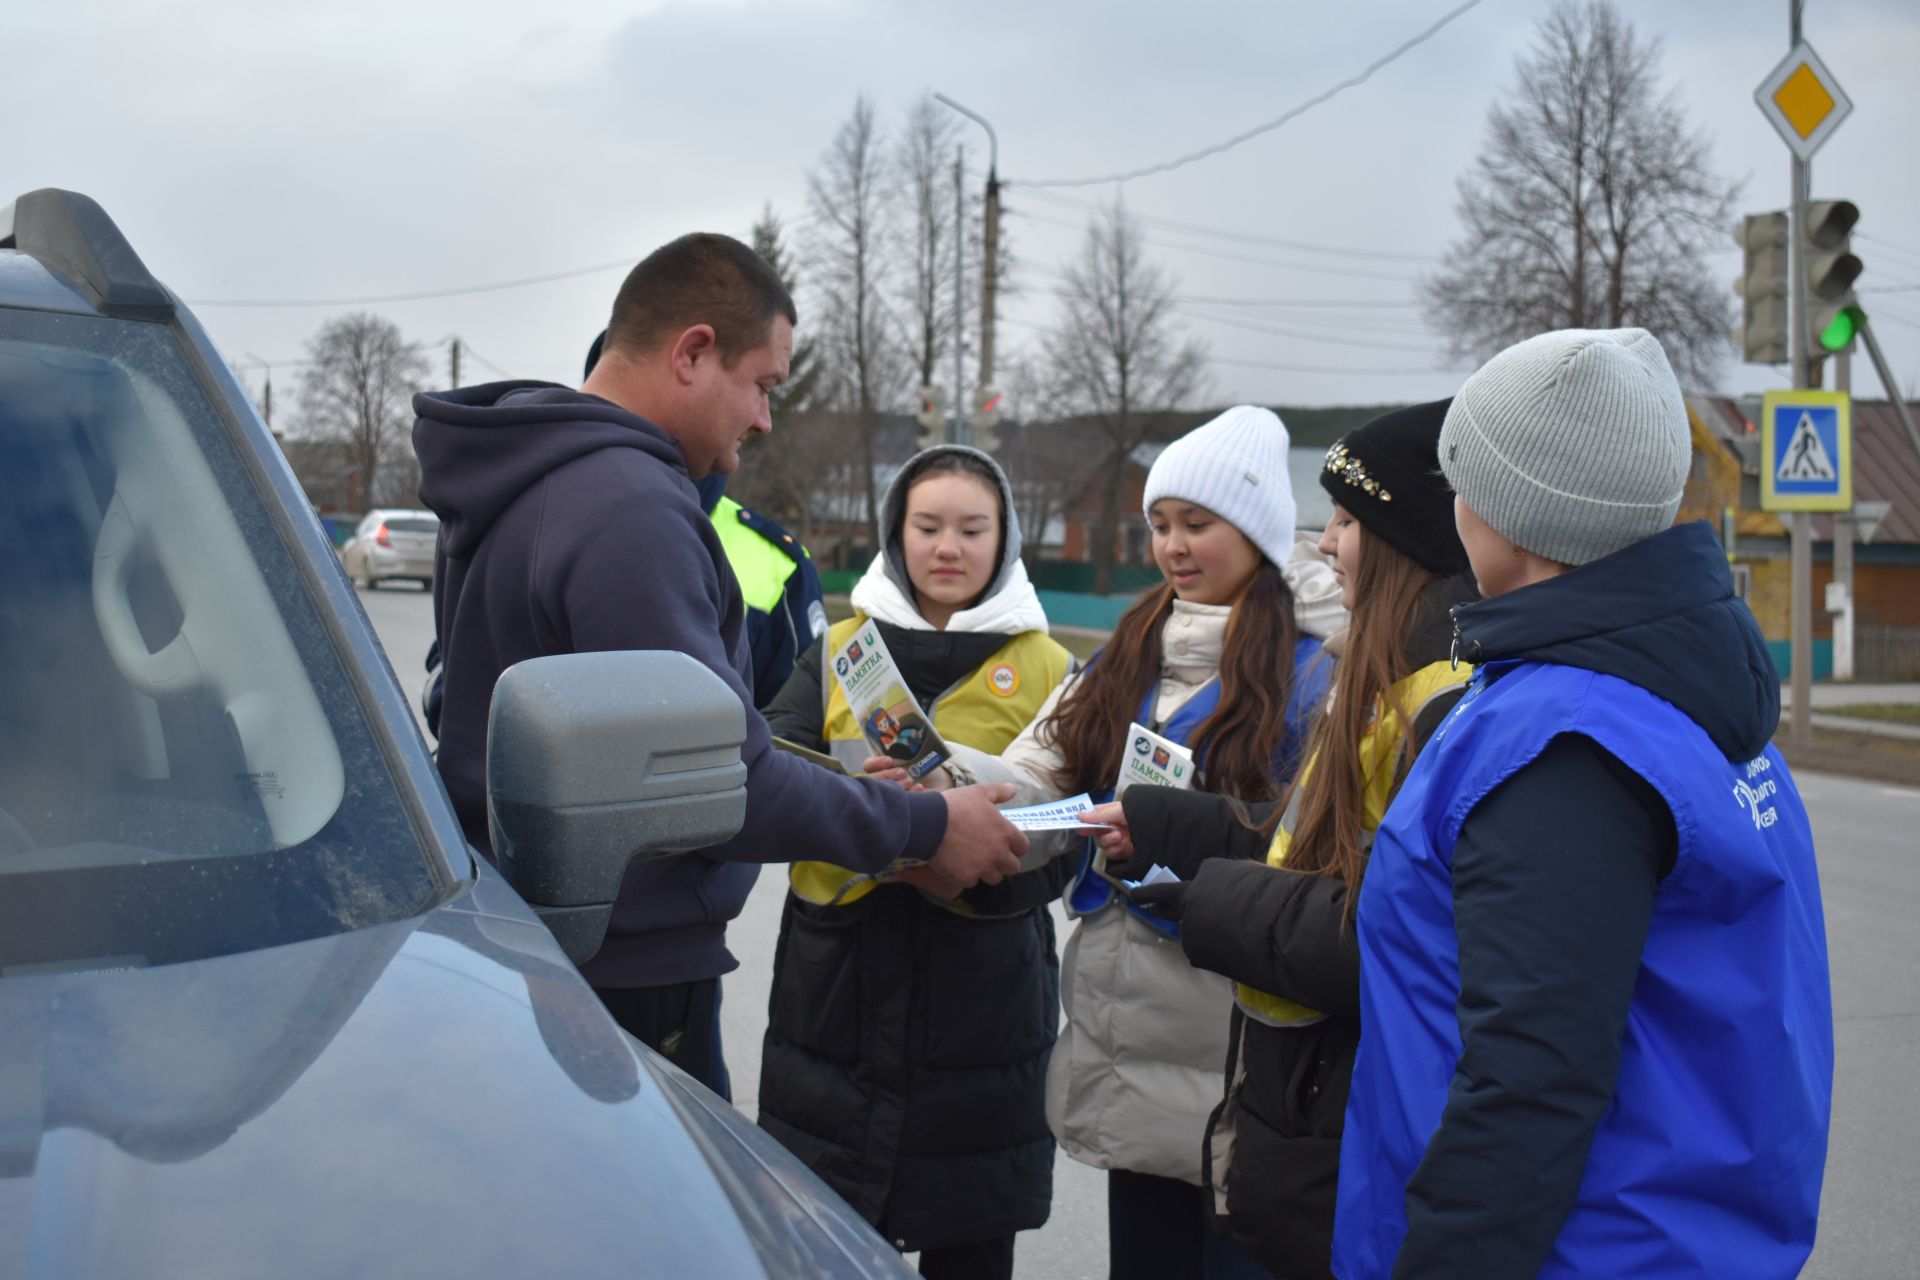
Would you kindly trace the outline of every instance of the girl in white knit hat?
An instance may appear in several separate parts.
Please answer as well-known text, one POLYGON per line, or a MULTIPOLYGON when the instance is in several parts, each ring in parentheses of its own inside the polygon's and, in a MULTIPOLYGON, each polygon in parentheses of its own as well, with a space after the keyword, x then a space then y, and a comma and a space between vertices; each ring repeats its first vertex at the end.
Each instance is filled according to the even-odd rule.
MULTIPOLYGON (((1087 792, 1105 800, 1120 779, 1123 754, 1143 740, 1128 731, 1131 723, 1192 749, 1198 788, 1255 802, 1277 798, 1289 780, 1328 681, 1320 642, 1346 622, 1332 570, 1295 531, 1286 427, 1266 409, 1240 405, 1168 445, 1150 469, 1142 498, 1155 562, 1166 578, 1126 611, 1108 644, 1042 707, 1036 720, 997 758, 954 745, 959 771, 981 780, 1013 780, 1024 804, 1087 792)), ((1091 842, 1076 841, 1070 852, 1082 862, 1067 903, 1078 923, 1065 951, 1062 997, 1068 1020, 1048 1068, 1048 1124, 1072 1157, 1109 1171, 1109 1242, 1112 1276, 1262 1276, 1265 1270, 1210 1230, 1200 1162, 1206 1119, 1218 1100, 1233 994, 1227 979, 1189 967, 1176 940, 1178 925, 1130 903, 1094 864, 1091 842)))

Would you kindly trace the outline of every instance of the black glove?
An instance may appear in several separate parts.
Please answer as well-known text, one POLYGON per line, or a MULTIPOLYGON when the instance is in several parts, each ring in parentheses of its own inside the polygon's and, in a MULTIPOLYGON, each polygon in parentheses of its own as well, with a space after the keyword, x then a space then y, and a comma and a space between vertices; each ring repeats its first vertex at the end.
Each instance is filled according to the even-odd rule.
POLYGON ((1179 921, 1184 913, 1184 899, 1189 886, 1183 882, 1164 882, 1152 884, 1144 884, 1127 890, 1128 896, 1133 903, 1149 910, 1167 920, 1179 921))

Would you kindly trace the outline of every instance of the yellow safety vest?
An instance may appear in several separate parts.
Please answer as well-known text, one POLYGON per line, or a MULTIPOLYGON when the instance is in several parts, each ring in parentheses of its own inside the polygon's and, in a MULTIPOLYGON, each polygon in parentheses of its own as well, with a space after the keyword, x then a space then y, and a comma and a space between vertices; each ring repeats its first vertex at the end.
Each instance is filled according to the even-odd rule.
MULTIPOLYGON (((993 754, 1003 751, 1024 729, 1072 666, 1071 653, 1040 630, 1010 636, 1006 644, 957 684, 939 696, 928 711, 941 738, 993 754)), ((821 861, 793 862, 789 875, 794 893, 820 905, 850 905, 887 880, 821 861)), ((837 679, 828 670, 823 681, 827 696, 822 735, 830 752, 850 773, 859 774, 861 763, 875 752, 862 734, 837 679)), ((832 626, 821 649, 826 662, 868 620, 859 614, 832 626)))
POLYGON ((806 555, 805 548, 783 549, 770 541, 767 536, 743 523, 740 518, 741 505, 732 499, 722 496, 710 516, 748 608, 769 614, 778 609, 788 581, 797 568, 796 549, 799 555, 806 555))
MULTIPOLYGON (((1399 717, 1391 714, 1383 697, 1377 702, 1372 725, 1362 736, 1358 747, 1365 783, 1363 793, 1363 839, 1370 841, 1393 798, 1399 762, 1405 747, 1405 731, 1399 717)), ((1463 686, 1472 678, 1473 668, 1464 662, 1456 669, 1446 660, 1431 663, 1394 684, 1391 694, 1412 722, 1434 697, 1463 686)), ((1255 1019, 1273 1026, 1305 1026, 1321 1020, 1323 1014, 1298 1003, 1236 983, 1236 996, 1241 1009, 1255 1019)), ((1266 862, 1277 868, 1284 864, 1291 838, 1289 827, 1297 822, 1295 807, 1291 806, 1276 830, 1266 862)), ((1295 783, 1294 796, 1303 794, 1307 779, 1318 758, 1318 753, 1302 766, 1295 783)))

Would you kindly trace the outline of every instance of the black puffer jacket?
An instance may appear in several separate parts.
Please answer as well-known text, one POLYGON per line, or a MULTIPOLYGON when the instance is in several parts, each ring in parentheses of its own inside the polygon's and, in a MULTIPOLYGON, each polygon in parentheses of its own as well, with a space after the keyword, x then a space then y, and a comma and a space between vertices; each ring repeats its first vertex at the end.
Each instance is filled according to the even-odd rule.
MULTIPOLYGON (((1328 1016, 1304 1027, 1274 1027, 1234 1011, 1228 1066, 1240 1084, 1210 1120, 1204 1166, 1227 1234, 1282 1280, 1329 1276, 1340 1140, 1359 1037, 1359 959, 1355 932, 1348 913, 1349 885, 1335 877, 1290 871, 1265 864, 1271 838, 1248 826, 1215 796, 1133 787, 1124 798, 1135 847, 1148 855, 1164 850, 1175 863, 1205 858, 1185 893, 1182 946, 1193 965, 1296 1001, 1328 1016), (1225 1206, 1216 1185, 1225 1163, 1225 1206), (1222 1140, 1230 1123, 1232 1146, 1222 1140)), ((1439 580, 1429 588, 1409 649, 1407 674, 1447 657, 1452 635, 1449 606, 1475 597, 1470 576, 1439 580)), ((1412 741, 1421 744, 1459 699, 1460 690, 1433 699, 1414 719, 1412 741)), ((1271 816, 1272 805, 1247 814, 1256 828, 1271 816)))
MULTIPOLYGON (((945 909, 904 884, 882 885, 852 904, 824 908, 789 893, 783 912, 763 1055, 759 1121, 895 1244, 908 1250, 979 1242, 1042 1226, 1049 1217, 1055 1147, 1044 1116, 1044 1079, 1059 1020, 1058 958, 1048 903, 1062 891, 1072 860, 1056 859, 1045 866, 962 895, 973 918, 945 909)), ((903 630, 880 624, 883 640, 923 706, 979 666, 1007 637, 903 630)), ((818 748, 820 741, 819 654, 815 646, 767 712, 774 734, 818 748)))

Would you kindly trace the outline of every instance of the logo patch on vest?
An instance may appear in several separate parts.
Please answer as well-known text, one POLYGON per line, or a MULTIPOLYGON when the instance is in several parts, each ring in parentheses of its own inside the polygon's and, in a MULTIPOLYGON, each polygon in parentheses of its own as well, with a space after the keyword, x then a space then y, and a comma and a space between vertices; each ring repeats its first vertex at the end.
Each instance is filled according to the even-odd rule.
POLYGON ((1017 692, 1020 682, 1020 675, 1016 668, 1007 663, 999 663, 990 671, 990 685, 994 693, 1002 697, 1011 697, 1017 692))

